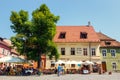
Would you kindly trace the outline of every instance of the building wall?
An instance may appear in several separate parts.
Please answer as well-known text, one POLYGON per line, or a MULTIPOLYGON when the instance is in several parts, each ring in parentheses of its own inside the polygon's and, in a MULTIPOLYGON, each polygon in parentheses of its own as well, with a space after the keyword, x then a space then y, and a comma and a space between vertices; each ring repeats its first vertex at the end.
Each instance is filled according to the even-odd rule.
MULTIPOLYGON (((77 61, 81 60, 81 61, 85 60, 89 60, 90 59, 90 55, 89 52, 90 54, 89 49, 89 43, 64 43, 60 44, 62 43, 57 43, 58 47, 58 50, 60 54, 61 52, 61 48, 65 48, 65 55, 61 55, 60 58, 60 59, 71 60, 79 60, 77 61), (83 55, 83 48, 87 48, 87 51, 88 55, 86 56, 83 55), (75 55, 71 55, 71 48, 75 48, 75 55), (78 52, 77 48, 81 48, 81 50, 82 51, 78 52)), ((96 56, 94 57, 99 56, 100 56, 99 51, 99 44, 95 43, 91 43, 91 48, 96 48, 96 56)), ((92 59, 94 58, 93 56, 92 59)))
POLYGON ((106 62, 107 70, 107 71, 111 71, 115 70, 114 68, 113 70, 113 63, 116 63, 116 71, 117 70, 120 70, 120 48, 102 48, 100 49, 101 55, 101 59, 103 60, 100 60, 106 62), (110 50, 112 49, 116 50, 116 52, 115 55, 116 53, 115 57, 111 56, 110 50), (106 49, 107 51, 106 57, 103 57, 102 53, 102 49, 106 49))
POLYGON ((11 48, 5 45, 1 44, 0 45, 0 53, 1 57, 5 55, 10 55, 11 49, 11 48))
MULTIPOLYGON (((65 61, 71 60, 80 61, 85 61, 90 60, 94 62, 100 61, 100 54, 99 47, 100 47, 99 43, 90 43, 86 42, 84 43, 55 43, 57 44, 58 52, 61 54, 61 49, 61 48, 65 48, 65 55, 61 55, 60 54, 60 58, 58 59, 65 61), (95 48, 96 50, 96 56, 90 56, 90 48, 95 48), (83 54, 83 48, 87 48, 87 54, 89 55, 85 56, 83 54), (71 55, 71 48, 75 48, 75 55, 71 55), (78 49, 79 47, 79 51, 78 49)), ((47 63, 46 66, 46 68, 50 68, 51 64, 51 61, 48 59, 46 63, 47 63)))

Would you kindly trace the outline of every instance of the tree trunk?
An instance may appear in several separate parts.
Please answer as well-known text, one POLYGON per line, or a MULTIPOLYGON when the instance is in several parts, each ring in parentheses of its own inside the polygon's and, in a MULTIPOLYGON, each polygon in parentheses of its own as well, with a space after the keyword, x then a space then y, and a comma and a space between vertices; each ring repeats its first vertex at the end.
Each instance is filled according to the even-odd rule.
POLYGON ((41 67, 41 52, 42 51, 38 52, 38 56, 37 67, 39 70, 41 67))

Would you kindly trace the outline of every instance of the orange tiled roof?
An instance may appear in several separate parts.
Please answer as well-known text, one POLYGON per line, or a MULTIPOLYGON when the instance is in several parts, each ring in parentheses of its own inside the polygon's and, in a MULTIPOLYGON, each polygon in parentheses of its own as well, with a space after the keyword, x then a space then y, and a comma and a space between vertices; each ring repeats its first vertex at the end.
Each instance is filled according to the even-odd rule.
POLYGON ((10 40, 9 39, 5 39, 3 40, 7 45, 12 46, 12 44, 10 40))
POLYGON ((97 32, 97 34, 100 40, 106 40, 104 41, 109 40, 111 40, 109 41, 115 40, 111 38, 104 34, 100 32, 97 32))
POLYGON ((0 44, 4 45, 8 47, 9 47, 11 46, 7 44, 4 40, 2 42, 0 39, 0 44))
POLYGON ((57 30, 57 32, 54 38, 54 42, 99 42, 100 41, 97 35, 92 26, 57 26, 56 30, 57 28, 56 32, 57 30), (80 32, 86 32, 87 34, 87 38, 85 39, 81 39, 80 36, 80 32), (66 32, 66 36, 65 39, 60 39, 59 36, 61 32, 66 32))
POLYGON ((100 40, 100 46, 103 47, 120 47, 120 42, 116 41, 116 40, 111 38, 104 34, 100 32, 97 33, 97 34, 100 40), (111 43, 107 45, 106 42, 107 42, 111 43))
POLYGON ((100 44, 101 47, 120 47, 120 42, 116 41, 108 41, 112 44, 109 45, 107 45, 106 46, 105 41, 101 41, 100 44))

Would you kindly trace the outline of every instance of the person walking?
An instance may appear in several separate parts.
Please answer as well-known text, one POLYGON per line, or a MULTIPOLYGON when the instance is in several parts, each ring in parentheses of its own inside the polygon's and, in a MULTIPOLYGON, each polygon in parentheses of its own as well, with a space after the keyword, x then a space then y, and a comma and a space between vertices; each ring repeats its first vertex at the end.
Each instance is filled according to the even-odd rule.
POLYGON ((57 69, 58 75, 59 77, 61 73, 61 67, 59 63, 58 67, 58 71, 57 69))
POLYGON ((54 73, 57 74, 57 68, 55 66, 54 73))
POLYGON ((66 66, 64 66, 64 74, 66 74, 66 66))

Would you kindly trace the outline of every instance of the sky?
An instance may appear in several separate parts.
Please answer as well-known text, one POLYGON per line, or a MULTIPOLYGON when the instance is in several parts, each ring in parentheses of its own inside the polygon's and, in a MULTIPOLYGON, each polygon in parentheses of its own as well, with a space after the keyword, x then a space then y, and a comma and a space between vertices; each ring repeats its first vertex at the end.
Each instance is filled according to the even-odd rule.
POLYGON ((42 3, 43 4, 46 4, 49 8, 52 13, 57 16, 60 16, 60 20, 58 21, 57 26, 74 26, 87 25, 88 23, 88 21, 90 21, 92 26, 93 26, 96 32, 101 32, 112 38, 118 40, 116 41, 120 41, 120 0, 1 0, 0 3, 0 37, 1 37, 5 38, 10 39, 10 37, 15 35, 10 27, 12 24, 10 21, 10 19, 11 11, 15 11, 18 12, 21 10, 23 10, 28 11, 29 15, 30 18, 31 16, 32 11, 40 7, 42 3))

